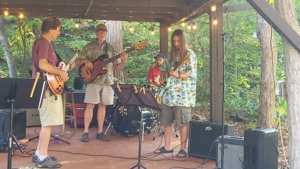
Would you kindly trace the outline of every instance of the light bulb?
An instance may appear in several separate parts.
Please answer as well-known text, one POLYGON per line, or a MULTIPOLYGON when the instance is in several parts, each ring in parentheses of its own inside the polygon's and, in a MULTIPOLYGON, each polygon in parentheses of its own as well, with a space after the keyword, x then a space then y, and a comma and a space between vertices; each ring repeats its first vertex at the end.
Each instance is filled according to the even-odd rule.
POLYGON ((191 29, 191 25, 189 24, 187 28, 188 28, 189 31, 191 29))
POLYGON ((133 32, 133 28, 130 24, 129 31, 132 32, 133 32))
POLYGON ((212 12, 216 11, 216 5, 215 4, 211 6, 211 10, 212 12))
POLYGON ((151 32, 151 35, 155 35, 153 34, 155 33, 153 29, 151 32))
POLYGON ((20 12, 19 18, 22 19, 24 18, 24 15, 21 13, 20 12))
POLYGON ((75 24, 75 28, 79 28, 79 23, 76 22, 75 24))
POLYGON ((169 32, 172 30, 170 26, 168 29, 169 32))
POLYGON ((217 25, 218 22, 217 19, 214 19, 213 24, 216 25, 217 25))
POLYGON ((4 12, 4 16, 8 16, 8 13, 9 15, 7 8, 4 12))
POLYGON ((195 23, 192 27, 194 30, 197 29, 197 25, 196 27, 195 23))
POLYGON ((181 24, 184 28, 185 24, 183 21, 181 24))

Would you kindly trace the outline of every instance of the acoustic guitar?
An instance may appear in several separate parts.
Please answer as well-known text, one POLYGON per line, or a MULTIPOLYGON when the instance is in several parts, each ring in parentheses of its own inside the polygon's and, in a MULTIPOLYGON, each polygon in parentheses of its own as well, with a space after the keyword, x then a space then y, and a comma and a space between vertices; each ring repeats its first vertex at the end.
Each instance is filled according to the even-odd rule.
MULTIPOLYGON (((102 75, 107 73, 107 70, 104 69, 107 64, 112 62, 117 59, 120 58, 120 54, 117 55, 110 58, 105 54, 100 56, 96 59, 97 60, 92 61, 93 69, 90 69, 85 66, 85 64, 80 65, 79 70, 79 74, 82 78, 84 82, 89 83, 95 80, 98 75, 102 75)), ((139 50, 149 45, 149 42, 145 41, 136 44, 132 47, 125 51, 127 53, 134 50, 139 50)))
MULTIPOLYGON (((160 104, 161 104, 162 96, 166 89, 168 89, 170 86, 170 74, 168 74, 166 78, 166 81, 164 85, 163 84, 161 89, 159 89, 160 91, 158 95, 156 97, 157 102, 160 104)), ((184 64, 190 59, 190 56, 185 57, 184 59, 174 66, 173 70, 172 68, 173 71, 177 69, 184 64)))
MULTIPOLYGON (((64 89, 65 83, 62 78, 58 75, 52 74, 47 72, 44 74, 44 78, 46 79, 51 92, 56 95, 59 95, 63 93, 64 89)), ((75 53, 75 54, 67 65, 64 64, 66 63, 60 62, 58 67, 56 68, 63 70, 67 72, 70 68, 71 65, 70 64, 75 61, 75 60, 78 56, 78 52, 77 48, 74 49, 75 53)))

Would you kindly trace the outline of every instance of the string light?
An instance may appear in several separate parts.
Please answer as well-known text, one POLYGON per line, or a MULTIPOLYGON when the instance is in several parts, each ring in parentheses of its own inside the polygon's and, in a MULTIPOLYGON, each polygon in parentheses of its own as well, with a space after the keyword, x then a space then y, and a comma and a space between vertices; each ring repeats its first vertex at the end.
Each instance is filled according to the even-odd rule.
POLYGON ((211 11, 213 12, 216 11, 216 5, 214 3, 211 7, 211 11))
POLYGON ((77 21, 75 24, 75 28, 79 28, 79 23, 77 21))
POLYGON ((133 31, 133 29, 132 25, 130 25, 129 30, 132 34, 133 31))
POLYGON ((155 31, 154 33, 154 28, 152 26, 151 31, 151 35, 154 35, 155 31))
POLYGON ((25 18, 24 17, 24 16, 21 12, 19 15, 20 20, 21 19, 25 18))
POLYGON ((191 23, 189 23, 187 28, 188 28, 189 31, 191 28, 191 23))
POLYGON ((215 25, 219 24, 218 23, 217 19, 215 18, 214 17, 213 24, 215 25))
POLYGON ((170 26, 168 29, 169 33, 172 29, 170 26))
POLYGON ((8 10, 9 9, 5 9, 4 14, 4 16, 8 16, 9 15, 8 10))
POLYGON ((182 22, 181 25, 182 26, 184 27, 185 26, 185 22, 182 22))
POLYGON ((192 29, 195 30, 197 29, 197 27, 194 21, 193 22, 192 29))

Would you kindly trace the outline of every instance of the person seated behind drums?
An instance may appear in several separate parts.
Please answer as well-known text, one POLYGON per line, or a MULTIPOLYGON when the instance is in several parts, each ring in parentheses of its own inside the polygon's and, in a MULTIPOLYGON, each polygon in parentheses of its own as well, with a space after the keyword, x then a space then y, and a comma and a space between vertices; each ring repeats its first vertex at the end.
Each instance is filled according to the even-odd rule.
POLYGON ((156 60, 156 65, 153 66, 149 69, 147 79, 148 79, 148 83, 151 85, 159 86, 160 84, 160 69, 163 64, 165 60, 165 56, 161 53, 160 53, 155 57, 154 57, 156 60))

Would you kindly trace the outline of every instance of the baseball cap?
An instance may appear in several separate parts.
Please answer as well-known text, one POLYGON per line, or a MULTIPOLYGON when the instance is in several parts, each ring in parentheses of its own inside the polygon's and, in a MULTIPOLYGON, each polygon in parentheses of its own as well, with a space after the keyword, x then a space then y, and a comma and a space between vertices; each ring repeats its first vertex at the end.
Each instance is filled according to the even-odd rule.
POLYGON ((165 59, 165 58, 164 54, 160 53, 159 54, 158 53, 156 57, 154 57, 155 59, 159 57, 165 59))
POLYGON ((96 32, 100 30, 108 31, 107 30, 107 29, 106 25, 101 23, 102 24, 99 24, 97 25, 95 30, 96 32))

